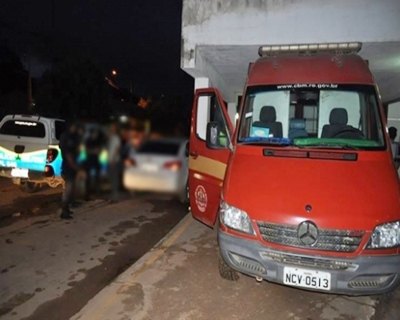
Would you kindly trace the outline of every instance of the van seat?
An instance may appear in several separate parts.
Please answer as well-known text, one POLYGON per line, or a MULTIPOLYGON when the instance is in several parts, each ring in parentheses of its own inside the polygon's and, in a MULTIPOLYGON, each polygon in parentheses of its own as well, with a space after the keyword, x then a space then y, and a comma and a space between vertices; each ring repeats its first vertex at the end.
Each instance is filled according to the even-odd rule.
POLYGON ((257 127, 268 128, 273 136, 273 137, 282 138, 283 134, 282 133, 282 123, 276 121, 276 112, 275 107, 271 106, 263 106, 261 109, 259 119, 261 120, 253 122, 252 126, 257 127))
POLYGON ((341 131, 345 130, 352 127, 347 125, 348 119, 348 114, 346 109, 342 108, 333 108, 330 113, 329 122, 329 124, 323 126, 322 132, 321 134, 321 138, 331 138, 341 131))

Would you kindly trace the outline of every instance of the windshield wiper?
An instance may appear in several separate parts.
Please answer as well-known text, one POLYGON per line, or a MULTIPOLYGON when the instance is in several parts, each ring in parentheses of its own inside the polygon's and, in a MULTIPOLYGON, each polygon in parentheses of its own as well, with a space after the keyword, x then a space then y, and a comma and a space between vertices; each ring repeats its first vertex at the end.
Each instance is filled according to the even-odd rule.
POLYGON ((314 144, 296 145, 297 147, 302 148, 306 148, 325 149, 332 149, 351 150, 357 150, 360 148, 353 145, 347 144, 338 144, 320 143, 316 143, 314 144))

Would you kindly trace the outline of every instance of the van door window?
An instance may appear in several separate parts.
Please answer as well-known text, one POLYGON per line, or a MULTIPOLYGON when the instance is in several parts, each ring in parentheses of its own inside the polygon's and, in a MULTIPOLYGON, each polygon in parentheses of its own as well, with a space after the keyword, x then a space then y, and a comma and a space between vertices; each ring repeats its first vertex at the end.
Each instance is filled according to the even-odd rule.
POLYGON ((44 124, 40 122, 24 120, 9 120, 4 123, 0 129, 0 134, 9 135, 28 137, 37 138, 45 138, 46 132, 44 124))
POLYGON ((207 124, 210 122, 218 122, 219 131, 218 129, 219 134, 218 138, 221 146, 228 146, 228 128, 226 123, 220 106, 218 100, 215 96, 207 95, 200 95, 198 98, 197 108, 196 127, 196 133, 198 137, 202 140, 206 141, 206 136, 207 124))

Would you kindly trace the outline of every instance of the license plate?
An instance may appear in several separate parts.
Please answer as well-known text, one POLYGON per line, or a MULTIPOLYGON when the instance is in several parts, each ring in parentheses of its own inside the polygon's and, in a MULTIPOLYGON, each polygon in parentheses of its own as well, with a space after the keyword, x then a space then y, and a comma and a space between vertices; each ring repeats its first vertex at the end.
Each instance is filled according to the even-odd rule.
POLYGON ((143 170, 150 172, 155 172, 159 171, 159 167, 156 164, 146 163, 142 165, 143 170))
POLYGON ((331 288, 331 273, 313 270, 302 269, 290 267, 284 267, 283 278, 283 282, 287 285, 308 288, 310 288, 329 291, 331 288))
POLYGON ((28 169, 13 168, 11 171, 11 176, 15 177, 24 178, 28 178, 28 169))

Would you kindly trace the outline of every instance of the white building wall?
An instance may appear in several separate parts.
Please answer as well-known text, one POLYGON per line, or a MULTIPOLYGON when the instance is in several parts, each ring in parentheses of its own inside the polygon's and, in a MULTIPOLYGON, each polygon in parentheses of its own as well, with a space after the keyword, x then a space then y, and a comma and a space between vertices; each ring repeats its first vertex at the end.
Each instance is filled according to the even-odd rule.
POLYGON ((400 40, 400 0, 337 0, 333 1, 323 0, 262 0, 256 1, 226 0, 222 1, 208 0, 185 0, 183 4, 182 27, 183 49, 183 67, 194 67, 194 51, 197 45, 235 45, 250 45, 268 43, 277 43, 281 44, 294 43, 354 41, 371 42, 396 41, 400 40))
POLYGON ((399 141, 400 131, 400 101, 395 103, 389 104, 388 109, 388 113, 387 126, 388 128, 392 126, 396 128, 398 132, 398 137, 397 135, 396 141, 399 141))
MULTIPOLYGON (((395 66, 400 68, 400 54, 398 55, 400 39, 400 0, 265 0, 184 0, 182 15, 182 43, 181 64, 182 68, 194 77, 209 77, 211 85, 218 86, 232 102, 241 86, 236 85, 235 89, 224 73, 224 61, 219 61, 217 57, 210 57, 208 47, 218 47, 219 51, 225 46, 234 50, 237 45, 236 57, 240 71, 246 70, 245 61, 239 61, 240 49, 246 47, 256 47, 263 44, 276 44, 330 42, 359 41, 364 42, 364 47, 371 50, 365 50, 365 57, 379 63, 378 68, 381 73, 382 58, 380 53, 384 47, 376 47, 377 43, 386 43, 391 45, 391 67, 395 66)), ((396 88, 390 88, 391 99, 396 88)), ((230 70, 231 78, 235 77, 234 70, 230 70)), ((394 84, 385 82, 386 87, 394 84)), ((254 51, 254 58, 258 55, 254 51)), ((240 82, 245 82, 243 77, 240 82)))

